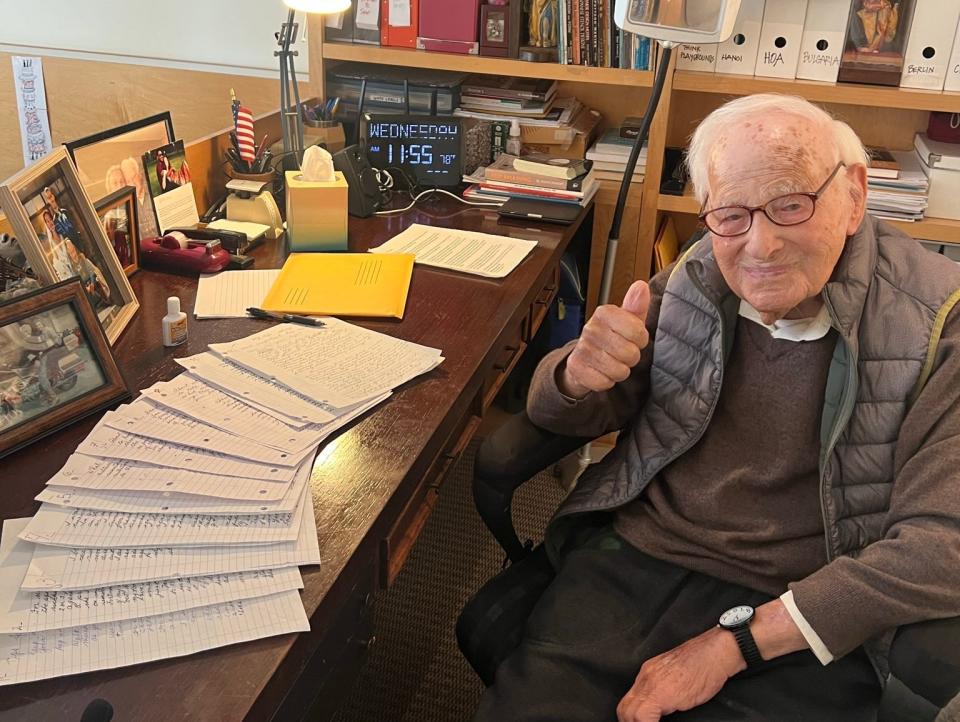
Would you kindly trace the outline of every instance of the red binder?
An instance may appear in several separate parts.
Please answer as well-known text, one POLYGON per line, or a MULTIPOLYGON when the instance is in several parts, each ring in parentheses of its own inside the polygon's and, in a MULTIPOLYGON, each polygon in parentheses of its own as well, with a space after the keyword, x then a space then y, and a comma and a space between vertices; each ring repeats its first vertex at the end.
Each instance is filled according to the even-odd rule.
POLYGON ((397 26, 393 24, 394 18, 390 18, 390 8, 391 0, 381 0, 381 46, 388 46, 416 48, 419 25, 419 0, 408 0, 410 7, 410 26, 397 26))
POLYGON ((426 50, 467 54, 479 54, 478 29, 479 0, 420 0, 421 7, 417 47, 426 50))

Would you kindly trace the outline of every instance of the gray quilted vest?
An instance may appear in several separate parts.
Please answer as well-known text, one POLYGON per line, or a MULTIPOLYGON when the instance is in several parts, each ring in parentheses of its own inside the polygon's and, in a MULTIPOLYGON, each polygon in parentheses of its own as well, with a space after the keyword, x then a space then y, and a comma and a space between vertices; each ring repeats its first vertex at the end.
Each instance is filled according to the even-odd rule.
MULTIPOLYGON (((960 267, 944 257, 933 254, 890 225, 867 216, 856 234, 850 237, 823 295, 838 339, 828 375, 820 437, 820 494, 828 559, 857 553, 880 538, 897 470, 894 466, 894 449, 905 414, 930 372, 945 316, 960 297, 960 267)), ((555 521, 573 514, 616 509, 636 498, 659 471, 694 445, 708 428, 724 378, 724 364, 731 348, 740 300, 730 291, 719 270, 708 239, 696 244, 677 264, 666 286, 655 340, 650 395, 641 412, 622 433, 616 447, 600 463, 588 469, 556 515, 555 521)))

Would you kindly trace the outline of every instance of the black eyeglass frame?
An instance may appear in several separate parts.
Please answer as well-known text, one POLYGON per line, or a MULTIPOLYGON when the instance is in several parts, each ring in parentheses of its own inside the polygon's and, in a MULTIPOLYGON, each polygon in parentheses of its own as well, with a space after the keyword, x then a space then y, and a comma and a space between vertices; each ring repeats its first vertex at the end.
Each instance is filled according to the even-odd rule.
POLYGON ((769 221, 777 226, 786 227, 802 224, 810 220, 816 213, 817 201, 821 197, 840 170, 847 165, 841 160, 820 187, 812 192, 794 192, 781 195, 771 199, 764 204, 759 206, 732 205, 722 206, 706 210, 702 207, 697 217, 707 228, 712 233, 721 237, 733 237, 745 234, 752 228, 755 211, 762 211, 769 221), (770 205, 782 199, 792 196, 803 196, 809 198, 812 202, 811 214, 802 220, 790 223, 779 222, 773 218, 767 210, 770 205), (741 232, 729 234, 717 232, 707 223, 706 218, 709 214, 726 209, 741 209, 748 212, 749 220, 747 227, 741 232))

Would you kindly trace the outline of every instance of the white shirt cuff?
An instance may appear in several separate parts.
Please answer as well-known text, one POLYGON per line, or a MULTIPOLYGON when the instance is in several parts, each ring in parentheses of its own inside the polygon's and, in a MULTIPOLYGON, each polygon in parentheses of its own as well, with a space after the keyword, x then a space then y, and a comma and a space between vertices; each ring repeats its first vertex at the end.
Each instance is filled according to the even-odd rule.
POLYGON ((813 652, 822 665, 826 665, 833 661, 834 657, 820 637, 803 616, 795 603, 792 590, 789 590, 779 597, 792 619, 797 626, 813 652))

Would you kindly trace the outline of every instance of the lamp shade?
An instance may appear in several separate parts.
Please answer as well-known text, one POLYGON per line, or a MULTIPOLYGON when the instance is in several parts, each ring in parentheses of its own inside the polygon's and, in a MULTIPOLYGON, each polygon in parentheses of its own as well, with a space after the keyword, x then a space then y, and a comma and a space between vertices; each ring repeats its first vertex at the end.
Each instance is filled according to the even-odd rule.
POLYGON ((291 9, 309 13, 328 14, 333 14, 342 12, 348 9, 351 4, 351 0, 284 0, 284 4, 291 9))

